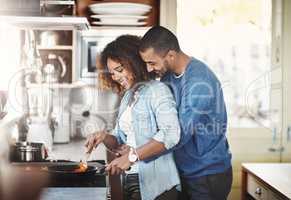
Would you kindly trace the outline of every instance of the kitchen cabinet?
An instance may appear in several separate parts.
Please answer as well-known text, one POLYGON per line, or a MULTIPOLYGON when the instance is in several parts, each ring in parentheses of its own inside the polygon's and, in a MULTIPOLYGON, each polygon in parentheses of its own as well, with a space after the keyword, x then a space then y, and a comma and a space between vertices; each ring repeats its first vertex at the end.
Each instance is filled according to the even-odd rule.
POLYGON ((290 80, 291 74, 291 60, 290 56, 291 48, 291 40, 289 36, 291 33, 291 15, 289 11, 291 8, 291 2, 286 0, 273 0, 272 36, 272 67, 270 73, 271 77, 271 81, 270 94, 271 95, 270 102, 271 108, 273 112, 272 123, 273 121, 273 142, 276 143, 271 150, 274 152, 279 152, 280 154, 279 158, 280 162, 291 162, 291 103, 291 84, 290 80))
POLYGON ((40 13, 40 5, 39 0, 1 0, 1 4, 0 11, 1 14, 10 15, 22 15, 26 16, 31 15, 29 16, 39 15, 40 13))
MULTIPOLYGON (((54 55, 58 58, 56 59, 59 63, 60 58, 64 63, 64 67, 60 67, 60 72, 58 73, 63 73, 63 76, 59 79, 58 83, 72 83, 73 71, 76 67, 75 68, 76 53, 75 55, 76 49, 76 31, 71 29, 65 30, 56 30, 53 29, 49 30, 34 30, 36 35, 37 49, 40 53, 41 58, 43 62, 43 69, 47 63, 52 63, 48 60, 49 55, 54 55)), ((46 70, 41 70, 44 71, 46 70)))
POLYGON ((291 172, 291 164, 265 163, 266 164, 252 163, 247 164, 242 164, 242 193, 241 200, 251 200, 253 199, 258 200, 287 200, 291 199, 291 178, 290 180, 291 172))
POLYGON ((63 200, 81 199, 92 200, 97 200, 95 199, 102 200, 107 200, 107 196, 108 188, 79 188, 73 187, 75 188, 48 188, 44 189, 41 195, 40 200, 50 200, 54 199, 63 200))
MULTIPOLYGON (((20 39, 21 47, 22 51, 24 48, 25 37, 24 30, 33 30, 36 44, 36 47, 39 52, 44 65, 48 60, 48 56, 53 53, 57 58, 61 57, 66 67, 64 75, 58 83, 71 83, 75 81, 73 77, 75 77, 76 62, 77 56, 77 32, 81 30, 85 30, 89 29, 89 23, 85 17, 75 17, 71 16, 65 17, 50 17, 28 16, 0 16, 0 21, 10 24, 18 29, 20 37, 15 39, 20 39)), ((44 83, 42 86, 46 86, 44 83)), ((63 86, 67 88, 67 85, 63 86)), ((55 84, 52 86, 55 87, 55 84)), ((61 87, 62 85, 58 86, 61 87)))
MULTIPOLYGON (((59 178, 54 178, 46 172, 42 171, 45 166, 53 166, 54 162, 37 162, 25 163, 21 163, 13 163, 2 168, 0 179, 1 193, 0 198, 8 200, 24 199, 27 200, 37 199, 42 200, 51 200, 55 199, 60 200, 83 199, 89 200, 93 199, 104 200, 109 196, 109 189, 108 185, 103 185, 107 178, 103 175, 94 175, 91 177, 83 177, 81 174, 74 177, 66 178, 67 177, 59 178)), ((99 166, 98 162, 92 161, 89 165, 99 166)), ((68 162, 64 162, 65 165, 68 162)))
POLYGON ((40 7, 41 15, 44 16, 64 16, 62 15, 70 16, 75 15, 76 10, 75 1, 73 0, 41 0, 40 3, 40 7))

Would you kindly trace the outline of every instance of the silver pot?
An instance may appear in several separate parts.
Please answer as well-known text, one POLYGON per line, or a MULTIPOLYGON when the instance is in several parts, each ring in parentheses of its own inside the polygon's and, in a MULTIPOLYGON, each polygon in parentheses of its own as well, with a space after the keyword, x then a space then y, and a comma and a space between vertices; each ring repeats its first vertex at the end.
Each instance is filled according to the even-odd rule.
POLYGON ((47 157, 47 152, 43 143, 37 143, 21 142, 17 142, 10 147, 10 161, 13 162, 37 162, 44 161, 47 157))

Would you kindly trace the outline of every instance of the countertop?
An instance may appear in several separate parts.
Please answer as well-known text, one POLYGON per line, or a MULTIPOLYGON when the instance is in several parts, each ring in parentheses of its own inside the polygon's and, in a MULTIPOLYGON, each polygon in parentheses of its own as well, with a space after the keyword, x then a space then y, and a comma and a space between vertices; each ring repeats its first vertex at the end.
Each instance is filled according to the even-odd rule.
POLYGON ((289 199, 291 199, 291 163, 247 163, 242 165, 244 171, 245 171, 253 175, 273 189, 284 196, 285 197, 289 199))
POLYGON ((75 188, 77 187, 71 188, 56 188, 50 187, 52 188, 45 188, 42 193, 41 196, 40 200, 79 200, 83 199, 88 200, 106 200, 107 196, 108 188, 91 187, 81 188, 75 188))

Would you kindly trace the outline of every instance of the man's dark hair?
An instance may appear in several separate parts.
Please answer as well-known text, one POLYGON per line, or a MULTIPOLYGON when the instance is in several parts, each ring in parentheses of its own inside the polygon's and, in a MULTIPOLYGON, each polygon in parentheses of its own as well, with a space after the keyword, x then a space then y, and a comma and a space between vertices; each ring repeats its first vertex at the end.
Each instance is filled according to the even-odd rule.
POLYGON ((176 36, 169 30, 161 26, 157 26, 153 27, 149 30, 147 32, 143 37, 141 41, 140 50, 142 52, 143 52, 147 49, 152 48, 158 53, 163 53, 161 54, 168 52, 169 50, 173 50, 177 52, 180 52, 180 48, 178 40, 176 36))

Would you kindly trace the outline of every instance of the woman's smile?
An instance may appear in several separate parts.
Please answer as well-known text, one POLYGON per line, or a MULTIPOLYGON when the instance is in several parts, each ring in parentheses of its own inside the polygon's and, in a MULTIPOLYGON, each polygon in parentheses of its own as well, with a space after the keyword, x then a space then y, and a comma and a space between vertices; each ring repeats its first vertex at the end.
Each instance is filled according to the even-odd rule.
POLYGON ((131 85, 127 77, 122 77, 122 78, 118 80, 119 84, 126 89, 130 89, 131 85))
POLYGON ((120 63, 110 58, 108 58, 107 65, 111 74, 112 79, 119 84, 125 89, 127 90, 131 88, 133 86, 134 82, 134 80, 132 72, 125 67, 120 63))

